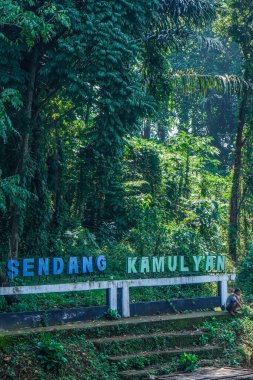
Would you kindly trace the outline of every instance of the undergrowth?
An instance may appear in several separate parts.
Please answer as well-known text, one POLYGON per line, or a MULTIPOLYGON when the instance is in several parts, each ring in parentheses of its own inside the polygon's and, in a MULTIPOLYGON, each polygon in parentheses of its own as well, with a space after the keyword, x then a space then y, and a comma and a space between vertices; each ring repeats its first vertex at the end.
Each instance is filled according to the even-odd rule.
POLYGON ((118 380, 116 368, 107 361, 105 356, 95 351, 92 343, 88 342, 84 336, 77 333, 63 334, 59 332, 45 335, 27 336, 2 340, 0 346, 0 380, 15 380, 19 379, 42 380, 118 380))
POLYGON ((204 334, 200 338, 199 343, 203 345, 210 343, 215 343, 223 348, 224 350, 223 358, 226 364, 233 365, 244 365, 251 366, 253 363, 253 309, 249 306, 244 306, 241 314, 232 319, 221 322, 217 321, 214 317, 211 321, 206 321, 203 325, 204 334))

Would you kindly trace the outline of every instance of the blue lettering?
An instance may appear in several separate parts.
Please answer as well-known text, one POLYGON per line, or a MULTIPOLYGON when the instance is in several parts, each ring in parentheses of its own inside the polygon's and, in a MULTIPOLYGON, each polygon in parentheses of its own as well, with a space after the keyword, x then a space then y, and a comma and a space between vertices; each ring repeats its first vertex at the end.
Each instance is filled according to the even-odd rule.
POLYGON ((67 274, 78 274, 78 266, 77 257, 70 257, 68 263, 67 274))
POLYGON ((9 278, 13 278, 17 276, 18 276, 19 271, 18 266, 19 268, 19 264, 18 260, 8 260, 7 263, 7 277, 9 278))
MULTIPOLYGON (((58 257, 51 258, 37 258, 37 266, 35 269, 35 258, 24 258, 21 265, 17 259, 7 261, 6 270, 8 278, 14 278, 18 276, 20 271, 24 277, 35 276, 35 270, 36 268, 36 275, 41 276, 49 276, 51 272, 50 263, 52 259, 52 275, 59 275, 63 273, 64 269, 64 263, 63 259, 58 257), (18 268, 21 266, 21 269, 18 268)), ((95 258, 95 263, 93 263, 93 256, 82 256, 80 264, 77 257, 69 257, 67 265, 67 274, 71 275, 74 274, 79 274, 79 269, 82 274, 93 273, 94 269, 93 264, 99 272, 103 272, 107 267, 106 257, 104 255, 100 255, 95 258)))
POLYGON ((53 258, 52 261, 52 274, 55 275, 60 275, 63 271, 64 267, 64 263, 62 258, 53 258))
POLYGON ((25 277, 30 276, 34 276, 34 260, 33 258, 29 258, 27 259, 23 259, 23 268, 22 268, 23 270, 22 275, 25 277))
POLYGON ((42 276, 43 275, 48 276, 49 274, 49 258, 39 258, 38 261, 38 276, 42 276))
POLYGON ((91 256, 89 257, 82 257, 81 264, 81 269, 82 273, 92 273, 93 271, 93 267, 92 258, 91 256))
POLYGON ((97 257, 96 258, 96 266, 98 270, 99 271, 101 272, 105 270, 106 268, 106 257, 102 255, 101 255, 97 257))

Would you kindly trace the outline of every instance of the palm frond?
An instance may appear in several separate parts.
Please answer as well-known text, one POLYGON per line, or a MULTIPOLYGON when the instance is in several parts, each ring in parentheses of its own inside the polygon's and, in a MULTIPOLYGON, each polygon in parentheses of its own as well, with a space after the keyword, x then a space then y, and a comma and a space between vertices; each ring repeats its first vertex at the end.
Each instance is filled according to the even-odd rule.
MULTIPOLYGON (((220 39, 218 38, 202 36, 203 35, 197 35, 197 43, 200 48, 205 48, 209 51, 211 50, 215 50, 220 52, 224 52, 224 47, 220 39)), ((195 37, 194 35, 193 37, 195 37)))
POLYGON ((207 94, 207 91, 216 90, 221 93, 238 94, 242 93, 245 89, 248 90, 253 90, 253 83, 245 80, 243 77, 232 75, 206 75, 202 74, 192 73, 177 72, 170 75, 170 81, 172 81, 174 85, 178 86, 182 86, 185 92, 196 92, 198 91, 205 95, 207 94))
POLYGON ((216 13, 217 5, 216 1, 204 0, 162 0, 163 6, 162 7, 164 14, 171 19, 176 23, 179 23, 181 19, 186 23, 193 23, 197 26, 201 26, 209 22, 214 19, 216 13))
POLYGON ((176 28, 174 27, 169 29, 158 31, 157 34, 149 35, 147 36, 146 41, 151 40, 156 40, 159 44, 163 45, 168 48, 173 50, 177 50, 188 43, 190 40, 196 43, 196 49, 207 49, 208 51, 215 50, 220 52, 224 52, 224 47, 222 43, 218 38, 208 37, 198 34, 194 31, 186 28, 176 28))
MULTIPOLYGON (((152 32, 145 36, 146 40, 155 39, 161 44, 168 48, 176 49, 186 43, 189 39, 196 35, 196 31, 200 34, 199 27, 203 27, 210 23, 214 19, 217 7, 216 0, 161 0, 160 21, 159 26, 156 25, 155 29, 152 32)), ((199 42, 204 46, 204 45, 210 48, 217 48, 219 42, 207 37, 206 38, 202 37, 199 42)))

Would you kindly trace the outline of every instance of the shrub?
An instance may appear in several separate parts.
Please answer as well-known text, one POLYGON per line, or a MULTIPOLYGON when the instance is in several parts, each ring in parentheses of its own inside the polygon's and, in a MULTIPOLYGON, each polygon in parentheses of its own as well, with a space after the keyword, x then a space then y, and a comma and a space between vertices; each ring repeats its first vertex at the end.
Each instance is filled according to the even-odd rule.
POLYGON ((37 343, 37 348, 39 349, 39 353, 37 356, 43 366, 44 365, 48 370, 51 369, 59 369, 63 364, 67 362, 67 358, 64 355, 64 350, 62 345, 54 340, 50 338, 47 338, 43 341, 41 341, 37 343))
POLYGON ((179 365, 178 369, 187 372, 191 372, 197 368, 198 366, 198 357, 194 354, 186 353, 184 352, 179 358, 179 365))
POLYGON ((104 313, 104 317, 109 320, 116 320, 121 318, 121 317, 116 309, 108 309, 106 313, 104 313))
POLYGON ((148 365, 148 362, 146 358, 142 356, 136 356, 132 361, 132 363, 133 367, 137 369, 141 369, 145 368, 146 365, 148 365))
POLYGON ((220 325, 218 321, 214 318, 213 317, 211 321, 205 321, 203 325, 204 330, 208 333, 211 338, 213 338, 217 336, 217 332, 220 327, 220 325))
POLYGON ((208 343, 209 339, 210 338, 206 335, 202 335, 199 337, 199 341, 200 345, 206 345, 208 343))

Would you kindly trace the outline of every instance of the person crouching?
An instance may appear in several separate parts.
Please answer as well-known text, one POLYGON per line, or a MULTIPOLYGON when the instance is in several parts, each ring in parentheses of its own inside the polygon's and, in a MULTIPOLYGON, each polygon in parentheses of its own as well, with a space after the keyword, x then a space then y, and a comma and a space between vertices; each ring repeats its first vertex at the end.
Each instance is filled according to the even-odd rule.
POLYGON ((241 297, 241 290, 237 288, 233 290, 235 291, 229 295, 226 301, 226 309, 231 315, 235 316, 237 313, 236 309, 238 308, 242 309, 242 306, 240 301, 241 297))

